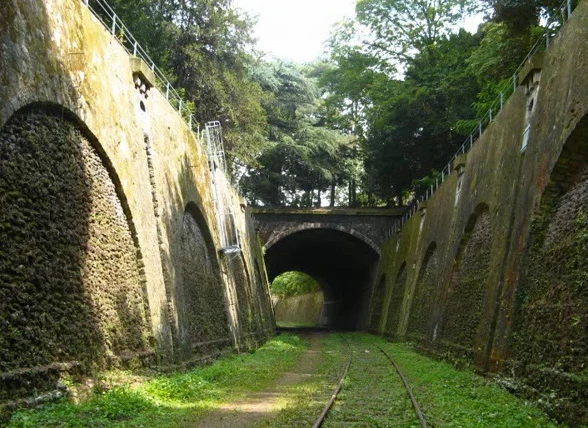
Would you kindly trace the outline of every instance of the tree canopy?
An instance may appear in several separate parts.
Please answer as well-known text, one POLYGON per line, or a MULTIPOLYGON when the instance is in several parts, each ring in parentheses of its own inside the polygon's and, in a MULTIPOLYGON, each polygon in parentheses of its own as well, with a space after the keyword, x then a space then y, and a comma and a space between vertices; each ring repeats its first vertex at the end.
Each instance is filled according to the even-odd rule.
POLYGON ((235 9, 230 0, 110 0, 113 8, 173 84, 181 89, 199 124, 216 119, 221 122, 233 181, 239 183, 251 204, 311 207, 327 205, 376 206, 406 203, 421 187, 430 184, 493 101, 541 32, 539 17, 556 16, 555 0, 357 0, 355 18, 346 20, 333 29, 325 57, 310 64, 296 64, 277 59, 266 59, 256 50, 252 34, 253 19, 235 9), (486 7, 489 16, 474 35, 458 27, 466 15, 486 7))

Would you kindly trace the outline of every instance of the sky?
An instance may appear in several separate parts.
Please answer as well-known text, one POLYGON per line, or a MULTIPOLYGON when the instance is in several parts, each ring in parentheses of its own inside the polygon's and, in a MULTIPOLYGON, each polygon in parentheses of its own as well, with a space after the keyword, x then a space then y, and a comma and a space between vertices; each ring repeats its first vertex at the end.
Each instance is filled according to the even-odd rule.
POLYGON ((356 0, 233 0, 233 5, 259 18, 255 31, 255 35, 258 40, 257 46, 261 50, 279 58, 292 60, 299 63, 309 62, 320 56, 324 49, 323 44, 329 36, 332 25, 340 21, 345 17, 353 17, 356 0))
MULTIPOLYGON (((258 20, 255 30, 258 49, 278 58, 291 60, 300 63, 310 62, 319 57, 324 51, 324 43, 327 39, 333 25, 346 17, 353 17, 356 0, 233 0, 233 5, 253 16, 257 16, 258 20)), ((481 16, 467 22, 465 26, 471 32, 476 31, 477 26, 481 21, 481 16)))

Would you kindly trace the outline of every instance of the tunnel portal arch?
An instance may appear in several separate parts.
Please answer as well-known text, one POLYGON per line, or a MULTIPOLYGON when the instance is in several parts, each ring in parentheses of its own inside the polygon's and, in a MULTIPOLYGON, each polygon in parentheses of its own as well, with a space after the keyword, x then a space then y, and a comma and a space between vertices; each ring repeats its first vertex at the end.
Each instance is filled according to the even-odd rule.
POLYGON ((301 230, 285 234, 267 244, 265 259, 270 282, 281 273, 291 271, 301 271, 315 278, 321 286, 324 296, 322 324, 331 327, 356 329, 365 316, 363 303, 371 294, 372 277, 379 255, 375 248, 348 231, 342 231, 332 227, 325 228, 317 227, 312 228, 306 227, 301 230))

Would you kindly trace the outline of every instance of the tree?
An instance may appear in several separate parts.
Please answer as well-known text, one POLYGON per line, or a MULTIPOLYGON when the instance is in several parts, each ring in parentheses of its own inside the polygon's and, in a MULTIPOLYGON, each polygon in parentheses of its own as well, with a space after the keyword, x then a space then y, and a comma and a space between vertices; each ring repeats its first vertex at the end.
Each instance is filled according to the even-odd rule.
POLYGON ((268 95, 263 102, 268 118, 268 136, 270 143, 257 159, 257 166, 250 168, 243 178, 241 183, 251 203, 304 206, 322 205, 322 192, 331 187, 331 203, 334 203, 332 187, 338 184, 343 176, 341 156, 346 140, 342 133, 324 126, 324 118, 321 113, 322 102, 316 80, 317 69, 313 67, 305 68, 281 61, 275 61, 271 63, 259 64, 252 72, 253 77, 268 95))
POLYGON ((443 37, 448 36, 453 30, 456 24, 476 8, 476 3, 472 0, 358 0, 356 11, 358 21, 371 30, 371 36, 366 43, 370 52, 380 59, 391 61, 406 61, 432 46, 443 37))
POLYGON ((407 70, 405 81, 391 80, 383 83, 381 88, 375 88, 374 105, 368 116, 369 132, 366 144, 366 188, 388 204, 402 202, 408 192, 413 191, 413 181, 429 174, 432 169, 440 169, 463 142, 467 134, 455 126, 458 119, 474 118, 472 106, 480 89, 472 72, 465 62, 479 43, 479 37, 461 31, 440 40, 427 51, 419 54, 412 60, 407 70))
POLYGON ((275 278, 271 285, 271 291, 272 295, 283 297, 297 296, 316 292, 320 290, 320 286, 316 280, 310 276, 302 272, 296 271, 292 271, 283 273, 275 278))
POLYGON ((232 6, 229 0, 110 0, 117 17, 125 23, 159 68, 165 72, 168 79, 184 95, 188 105, 194 106, 194 115, 196 122, 203 126, 207 121, 218 120, 222 125, 229 167, 250 164, 261 150, 265 139, 266 115, 261 105, 262 89, 249 76, 249 69, 254 61, 253 52, 254 41, 251 35, 253 22, 248 16, 239 14, 232 6))

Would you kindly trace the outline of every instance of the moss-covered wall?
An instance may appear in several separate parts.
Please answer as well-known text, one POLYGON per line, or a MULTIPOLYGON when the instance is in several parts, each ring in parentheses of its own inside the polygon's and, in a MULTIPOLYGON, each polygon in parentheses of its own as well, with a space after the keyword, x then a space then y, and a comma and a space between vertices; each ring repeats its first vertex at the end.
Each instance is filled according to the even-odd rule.
POLYGON ((57 112, 26 110, 14 115, 0 133, 0 246, 0 325, 0 369, 3 381, 0 385, 0 399, 24 396, 33 388, 41 389, 55 382, 59 371, 50 369, 57 363, 82 372, 152 355, 154 350, 139 249, 134 241, 128 219, 115 184, 97 152, 80 127, 57 112))
POLYGON ((174 266, 175 275, 171 284, 171 303, 175 317, 173 327, 176 332, 174 336, 176 340, 175 348, 177 357, 181 360, 187 360, 201 357, 207 348, 221 340, 226 340, 225 345, 230 344, 230 339, 228 333, 228 323, 219 268, 214 255, 214 248, 211 239, 202 223, 202 216, 195 205, 189 204, 185 210, 177 239, 179 245, 172 246, 171 260, 174 266))
POLYGON ((372 329, 399 338, 416 339, 424 351, 506 377, 513 389, 526 396, 536 398, 556 416, 573 424, 588 424, 588 407, 586 365, 588 331, 586 262, 588 258, 586 213, 588 202, 586 194, 588 139, 588 51, 584 42, 588 37, 588 2, 582 1, 557 37, 551 41, 549 49, 520 75, 519 87, 470 151, 453 161, 452 173, 430 199, 419 204, 417 212, 399 233, 385 243, 375 278, 397 278, 402 265, 406 263, 406 279, 403 291, 395 289, 396 281, 389 281, 383 294, 374 283, 371 306, 372 329), (529 145, 521 152, 522 136, 526 123, 530 124, 529 145), (535 97, 532 111, 527 108, 531 96, 535 97), (398 326, 390 332, 389 325, 398 326))
POLYGON ((0 2, 0 208, 0 414, 20 401, 55 389, 64 371, 87 376, 102 368, 148 361, 166 365, 213 359, 222 349, 246 349, 257 345, 274 332, 274 320, 265 273, 245 272, 253 269, 264 272, 263 259, 253 225, 237 193, 224 182, 218 190, 233 207, 236 228, 241 238, 241 265, 229 267, 229 255, 221 254, 216 211, 205 147, 155 86, 146 92, 134 83, 139 70, 143 79, 147 68, 132 57, 79 0, 7 0, 0 2), (235 314, 248 313, 247 336, 235 314), (236 301, 237 282, 248 297, 236 301))
POLYGON ((321 315, 324 302, 324 296, 322 290, 321 292, 311 293, 303 295, 284 298, 276 298, 275 308, 276 320, 278 322, 305 323, 303 324, 319 325, 321 321, 321 315))
POLYGON ((475 339, 479 324, 483 320, 486 298, 486 279, 489 273, 490 247, 492 233, 488 210, 483 204, 472 216, 467 226, 458 251, 453 268, 450 281, 445 292, 445 310, 443 314, 441 326, 435 338, 454 347, 454 352, 458 353, 462 352, 467 356, 471 357, 475 344, 475 339))
POLYGON ((416 285, 407 327, 407 337, 412 340, 423 340, 429 328, 429 320, 431 312, 436 302, 436 298, 439 281, 438 280, 438 255, 436 243, 432 242, 427 249, 419 273, 416 285))
POLYGON ((407 278, 407 268, 406 263, 403 263, 400 268, 399 272, 397 273, 395 282, 391 292, 387 316, 386 325, 384 332, 392 337, 396 336, 399 326, 399 322, 401 318, 401 313, 407 278))

